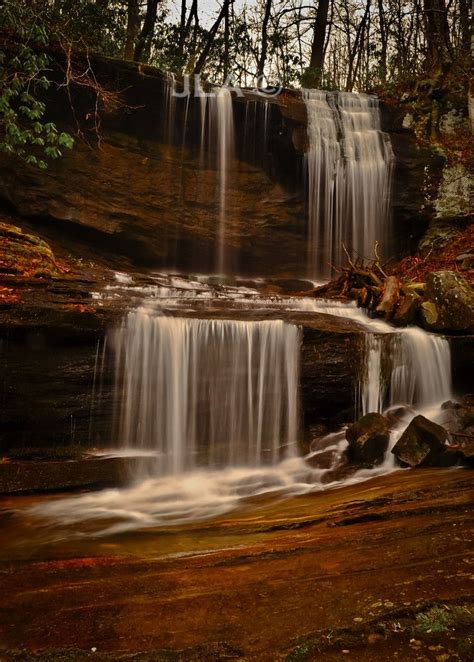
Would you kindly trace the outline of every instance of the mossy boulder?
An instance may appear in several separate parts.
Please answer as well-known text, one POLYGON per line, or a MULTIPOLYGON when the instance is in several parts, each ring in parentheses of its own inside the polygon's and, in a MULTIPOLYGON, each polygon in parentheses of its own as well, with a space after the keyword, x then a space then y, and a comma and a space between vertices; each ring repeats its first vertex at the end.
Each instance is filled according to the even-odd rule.
POLYGON ((383 461, 388 446, 390 435, 390 424, 387 418, 378 413, 370 413, 363 416, 346 430, 346 438, 348 442, 347 457, 351 463, 367 465, 371 466, 379 464, 383 461))
POLYGON ((410 423, 392 450, 392 452, 402 465, 407 465, 411 467, 441 465, 446 464, 443 458, 441 457, 446 449, 446 442, 448 438, 448 432, 441 426, 421 415, 417 415, 410 423))
POLYGON ((456 273, 451 271, 430 272, 426 278, 425 299, 421 308, 423 323, 428 330, 437 331, 449 331, 469 333, 474 332, 474 291, 467 281, 456 273))
POLYGON ((62 270, 56 261, 53 253, 49 245, 37 236, 25 232, 19 227, 0 220, 0 274, 25 278, 53 277, 59 274, 62 270))

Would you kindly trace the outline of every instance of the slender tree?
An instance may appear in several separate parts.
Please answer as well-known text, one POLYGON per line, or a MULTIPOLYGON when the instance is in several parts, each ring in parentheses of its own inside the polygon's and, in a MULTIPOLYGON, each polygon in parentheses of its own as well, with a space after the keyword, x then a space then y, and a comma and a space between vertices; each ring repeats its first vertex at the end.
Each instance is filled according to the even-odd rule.
POLYGON ((262 24, 260 55, 258 60, 257 69, 257 77, 260 81, 264 74, 265 65, 267 56, 268 44, 268 29, 272 6, 272 0, 265 0, 264 13, 262 24))
POLYGON ((134 54, 135 44, 140 27, 139 0, 128 0, 127 5, 127 16, 126 39, 124 49, 124 59, 129 60, 134 60, 134 54))
POLYGON ((159 0, 147 0, 146 12, 141 31, 136 44, 134 54, 134 59, 137 61, 148 58, 150 53, 151 43, 153 37, 157 14, 159 0))
POLYGON ((329 0, 319 0, 314 27, 314 32, 311 52, 310 67, 314 74, 314 84, 317 88, 320 84, 323 72, 324 58, 324 50, 328 20, 329 0))
POLYGON ((437 77, 448 69, 452 61, 450 52, 449 31, 445 0, 424 0, 424 13, 425 31, 427 51, 427 62, 428 68, 433 75, 437 77))
POLYGON ((196 63, 194 70, 194 74, 200 74, 206 62, 215 39, 217 33, 222 22, 228 13, 230 5, 232 4, 233 0, 224 0, 223 4, 216 20, 209 32, 207 40, 201 53, 196 63))

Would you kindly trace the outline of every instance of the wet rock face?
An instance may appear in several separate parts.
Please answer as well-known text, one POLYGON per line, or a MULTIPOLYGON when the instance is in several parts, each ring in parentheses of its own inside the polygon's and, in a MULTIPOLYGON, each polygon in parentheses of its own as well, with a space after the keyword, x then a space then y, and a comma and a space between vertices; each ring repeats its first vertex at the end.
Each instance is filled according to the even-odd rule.
MULTIPOLYGON (((35 308, 30 311, 25 307, 22 311, 23 325, 19 319, 17 327, 0 325, 0 359, 3 371, 2 390, 0 402, 0 452, 7 453, 9 449, 22 446, 35 447, 75 444, 84 446, 117 447, 120 440, 113 437, 112 413, 118 398, 114 388, 113 362, 110 354, 102 361, 104 330, 119 323, 117 312, 100 309, 96 314, 35 308)), ((300 386, 303 420, 302 438, 306 437, 305 429, 317 423, 350 420, 354 418, 357 371, 363 356, 362 331, 349 321, 325 315, 298 318, 296 314, 294 320, 303 328, 303 343, 301 349, 300 386)))
MULTIPOLYGON (((121 92, 122 106, 101 115, 100 150, 94 130, 95 98, 84 91, 73 91, 74 118, 64 90, 51 91, 47 117, 65 130, 76 131, 76 117, 87 140, 77 140, 75 147, 43 172, 0 158, 0 198, 21 217, 53 227, 59 235, 68 236, 94 245, 109 255, 125 255, 139 265, 212 273, 215 267, 219 220, 219 180, 215 145, 202 155, 200 99, 176 99, 174 132, 169 130, 168 81, 161 71, 95 56, 90 59, 97 81, 121 92)), ((297 95, 286 92, 268 101, 250 93, 234 100, 236 153, 229 163, 226 206, 226 273, 265 274, 306 277, 307 245, 307 214, 305 198, 306 105, 297 95)), ((429 154, 416 149, 413 133, 402 128, 392 109, 383 108, 384 129, 390 131, 396 160, 393 191, 395 254, 414 246, 427 226, 423 217, 420 221, 424 170, 429 154)))
POLYGON ((326 329, 308 325, 303 327, 303 343, 301 353, 301 397, 305 426, 320 422, 331 425, 347 421, 354 420, 356 407, 355 395, 358 378, 358 368, 361 364, 364 353, 362 333, 348 327, 347 332, 343 331, 344 322, 340 321, 332 330, 330 323, 326 329))
MULTIPOLYGON (((87 142, 78 139, 74 148, 43 172, 12 161, 4 156, 0 157, 0 196, 18 216, 46 224, 60 234, 73 237, 100 248, 106 254, 126 255, 138 265, 212 273, 215 268, 219 229, 220 197, 216 139, 207 135, 203 151, 200 142, 201 119, 199 98, 175 99, 175 115, 169 116, 167 78, 157 70, 141 71, 135 65, 95 57, 91 62, 99 82, 120 90, 123 107, 102 115, 100 149, 86 118, 94 115, 94 98, 75 90, 72 101, 87 142)), ((305 275, 306 253, 306 229, 302 187, 303 152, 296 149, 291 135, 298 122, 292 108, 305 105, 295 99, 275 99, 266 107, 258 97, 234 102, 236 154, 229 159, 227 176, 225 252, 227 273, 305 275)), ((75 122, 66 93, 58 91, 48 101, 49 119, 74 132, 75 122)))
POLYGON ((400 438, 392 450, 392 452, 402 465, 406 465, 413 467, 442 464, 444 463, 440 459, 443 454, 448 436, 447 431, 441 426, 420 415, 413 419, 400 438))
POLYGON ((384 456, 388 446, 390 435, 390 425, 388 419, 377 413, 370 413, 365 415, 347 429, 346 434, 346 438, 349 444, 347 454, 350 461, 354 463, 372 466, 383 462, 384 456))
POLYGON ((426 187, 437 185, 441 178, 442 169, 444 164, 444 158, 435 154, 432 150, 417 144, 413 128, 407 116, 407 108, 402 105, 396 107, 381 103, 382 129, 389 132, 396 161, 393 172, 392 205, 394 221, 393 226, 394 236, 400 251, 404 253, 413 252, 416 246, 423 236, 435 212, 425 196, 426 187))
POLYGON ((425 326, 430 330, 439 331, 449 331, 471 333, 474 329, 474 292, 469 283, 455 272, 447 271, 428 273, 426 280, 425 301, 422 305, 422 315, 425 326))
POLYGON ((134 468, 134 460, 121 458, 91 458, 69 461, 48 462, 50 461, 11 463, 0 464, 0 493, 16 494, 24 492, 45 492, 59 490, 70 490, 92 488, 99 489, 126 485, 134 468))

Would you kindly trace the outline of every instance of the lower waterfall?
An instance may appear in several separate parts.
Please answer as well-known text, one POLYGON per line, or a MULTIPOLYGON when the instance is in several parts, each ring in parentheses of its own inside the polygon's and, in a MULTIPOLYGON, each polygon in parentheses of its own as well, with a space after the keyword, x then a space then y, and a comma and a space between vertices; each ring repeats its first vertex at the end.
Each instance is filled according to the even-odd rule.
MULTIPOLYGON (((369 318, 353 304, 344 304, 308 298, 265 298, 245 288, 239 293, 233 289, 233 303, 239 311, 271 306, 272 320, 248 321, 163 315, 161 308, 152 303, 129 313, 120 328, 110 335, 106 346, 114 351, 117 404, 115 420, 117 447, 101 454, 132 457, 136 468, 130 486, 48 501, 32 509, 33 513, 78 531, 96 521, 95 535, 100 536, 147 528, 191 522, 227 514, 249 498, 300 494, 356 483, 397 469, 391 449, 413 417, 421 412, 432 420, 440 420, 442 401, 452 399, 450 350, 448 340, 416 328, 397 329, 382 321, 369 318), (391 441, 383 463, 373 468, 355 468, 348 474, 337 470, 344 467, 345 428, 313 440, 308 455, 302 455, 299 395, 299 366, 302 334, 297 325, 279 320, 278 308, 288 312, 323 313, 351 319, 365 329, 365 354, 359 373, 358 399, 361 413, 393 410, 391 441), (318 455, 332 455, 331 466, 319 464, 318 455)), ((207 301, 201 288, 182 291, 177 312, 192 301, 207 301)), ((167 286, 154 293, 160 304, 173 293, 167 286)))
POLYGON ((147 309, 129 313, 123 326, 113 334, 113 344, 116 352, 117 398, 121 403, 116 426, 118 437, 126 447, 154 450, 159 457, 160 474, 177 473, 200 466, 256 466, 272 464, 297 453, 299 360, 300 332, 298 327, 279 320, 259 321, 211 320, 150 315, 147 309))

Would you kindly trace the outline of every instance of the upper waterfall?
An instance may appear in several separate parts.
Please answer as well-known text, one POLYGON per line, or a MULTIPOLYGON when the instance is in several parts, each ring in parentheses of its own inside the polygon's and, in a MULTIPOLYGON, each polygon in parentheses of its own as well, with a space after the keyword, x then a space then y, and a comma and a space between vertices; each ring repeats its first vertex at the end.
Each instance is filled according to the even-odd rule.
POLYGON ((307 162, 309 231, 308 264, 309 273, 314 276, 326 276, 330 274, 330 265, 342 264, 344 258, 343 245, 354 255, 364 257, 372 256, 376 240, 384 247, 389 231, 390 196, 393 155, 389 136, 381 131, 378 102, 375 97, 364 94, 303 90, 303 98, 307 107, 309 145, 306 157, 307 162))
POLYGON ((228 182, 228 174, 229 162, 233 155, 234 149, 234 127, 233 118, 232 97, 230 91, 225 88, 217 88, 215 91, 215 108, 217 127, 218 161, 219 185, 219 217, 218 240, 216 268, 218 273, 225 273, 225 266, 226 212, 226 197, 228 182))

